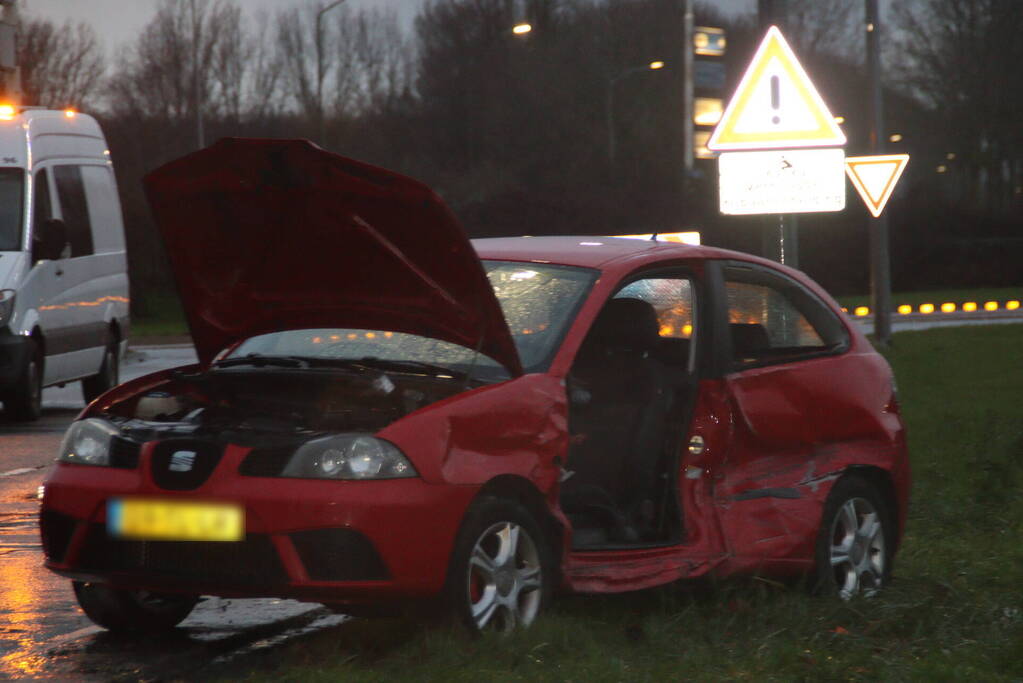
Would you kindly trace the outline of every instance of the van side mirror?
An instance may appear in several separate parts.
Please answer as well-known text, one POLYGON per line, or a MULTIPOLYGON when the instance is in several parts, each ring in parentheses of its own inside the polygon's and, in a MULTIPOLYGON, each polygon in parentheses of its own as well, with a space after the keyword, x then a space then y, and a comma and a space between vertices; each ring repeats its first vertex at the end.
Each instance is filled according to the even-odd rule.
POLYGON ((65 222, 58 218, 50 218, 40 224, 35 239, 37 245, 36 252, 37 259, 57 260, 64 257, 64 252, 68 244, 68 231, 65 222))

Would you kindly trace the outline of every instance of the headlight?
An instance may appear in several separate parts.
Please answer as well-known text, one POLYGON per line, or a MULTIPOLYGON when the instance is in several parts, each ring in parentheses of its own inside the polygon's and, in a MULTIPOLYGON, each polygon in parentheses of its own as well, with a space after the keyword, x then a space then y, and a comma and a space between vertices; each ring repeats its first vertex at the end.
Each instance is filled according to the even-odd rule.
POLYGON ((15 290, 0 290, 0 327, 9 323, 13 314, 16 294, 15 290))
POLYGON ((91 418, 73 423, 67 432, 60 447, 59 461, 89 465, 104 466, 110 466, 110 447, 113 437, 119 434, 117 428, 102 419, 91 418))
POLYGON ((411 464, 395 446, 384 440, 364 435, 337 435, 313 440, 301 446, 293 455, 281 475, 285 477, 360 480, 405 478, 416 477, 417 473, 411 464))

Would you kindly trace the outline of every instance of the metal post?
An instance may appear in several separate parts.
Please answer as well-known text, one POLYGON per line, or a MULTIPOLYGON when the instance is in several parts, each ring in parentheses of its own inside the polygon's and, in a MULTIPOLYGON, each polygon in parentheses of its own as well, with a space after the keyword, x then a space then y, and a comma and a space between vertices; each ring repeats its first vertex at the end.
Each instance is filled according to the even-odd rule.
MULTIPOLYGON (((888 223, 886 214, 878 218, 868 217, 869 227, 871 260, 871 299, 874 316, 874 335, 879 346, 886 347, 891 343, 891 286, 888 223)), ((880 52, 880 17, 877 0, 866 0, 866 41, 868 76, 871 90, 870 145, 872 154, 882 154, 884 145, 884 128, 880 52)))
POLYGON ((196 0, 190 0, 189 6, 190 10, 192 27, 192 92, 196 124, 196 133, 197 149, 205 148, 205 141, 199 78, 199 55, 200 23, 197 13, 196 0))
POLYGON ((693 74, 694 64, 694 46, 693 41, 694 19, 692 0, 683 0, 683 43, 682 58, 684 85, 683 128, 684 143, 683 148, 684 177, 682 184, 683 198, 685 196, 694 166, 694 124, 693 120, 694 82, 693 74))
POLYGON ((325 146, 325 115, 322 92, 326 69, 323 51, 323 35, 322 22, 323 16, 326 12, 343 3, 346 0, 337 0, 320 8, 315 16, 314 37, 316 56, 316 120, 318 143, 325 146))
MULTIPOLYGON (((766 228, 762 240, 762 252, 764 257, 774 260, 798 269, 798 218, 795 214, 777 215, 776 222, 772 221, 766 228)), ((784 25, 786 20, 785 0, 758 0, 758 15, 760 28, 763 33, 773 24, 784 25)))
POLYGON ((616 79, 612 78, 609 82, 606 95, 606 116, 607 138, 607 151, 609 164, 613 172, 616 154, 616 140, 614 126, 614 90, 616 79))

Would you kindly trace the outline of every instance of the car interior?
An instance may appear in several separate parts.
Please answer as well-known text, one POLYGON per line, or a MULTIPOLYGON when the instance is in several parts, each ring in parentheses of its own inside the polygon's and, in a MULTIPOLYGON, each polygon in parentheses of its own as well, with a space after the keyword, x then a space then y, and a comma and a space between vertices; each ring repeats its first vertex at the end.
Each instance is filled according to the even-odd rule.
POLYGON ((582 345, 569 376, 569 425, 571 441, 566 469, 571 473, 561 486, 560 506, 573 525, 573 549, 593 549, 665 545, 680 542, 682 534, 681 513, 678 498, 678 452, 691 409, 693 382, 688 371, 690 339, 660 337, 657 311, 651 303, 633 297, 612 298, 598 316, 582 345))

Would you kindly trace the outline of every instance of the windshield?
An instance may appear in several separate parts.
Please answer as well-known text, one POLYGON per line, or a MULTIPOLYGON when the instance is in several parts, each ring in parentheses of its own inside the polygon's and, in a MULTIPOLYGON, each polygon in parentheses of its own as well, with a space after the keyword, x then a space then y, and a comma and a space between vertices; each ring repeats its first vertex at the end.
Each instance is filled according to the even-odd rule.
MULTIPOLYGON (((483 265, 509 326, 525 372, 538 372, 546 369, 597 274, 591 269, 543 264, 485 261, 483 265)), ((227 358, 236 359, 249 355, 341 360, 411 361, 469 374, 478 379, 502 379, 508 376, 507 371, 495 361, 468 348, 435 339, 393 331, 338 328, 319 328, 278 332, 252 337, 235 348, 227 358)))
POLYGON ((24 190, 24 170, 19 168, 0 168, 0 251, 16 251, 21 249, 21 243, 24 190))

